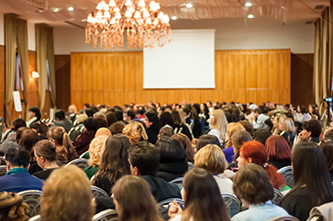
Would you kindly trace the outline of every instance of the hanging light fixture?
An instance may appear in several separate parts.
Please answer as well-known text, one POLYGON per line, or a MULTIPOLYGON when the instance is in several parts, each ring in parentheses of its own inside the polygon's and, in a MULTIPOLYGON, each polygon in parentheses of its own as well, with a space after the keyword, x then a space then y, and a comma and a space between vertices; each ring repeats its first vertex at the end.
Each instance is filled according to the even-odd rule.
POLYGON ((103 0, 96 7, 98 11, 88 15, 86 31, 86 43, 90 43, 92 41, 94 47, 97 46, 98 39, 100 39, 100 44, 104 49, 117 47, 123 49, 124 45, 124 38, 125 32, 127 37, 127 48, 138 48, 142 49, 143 46, 153 48, 154 46, 154 39, 157 39, 159 47, 163 47, 166 43, 171 41, 171 29, 169 16, 160 11, 160 5, 158 2, 150 0, 110 0, 108 4, 103 0))

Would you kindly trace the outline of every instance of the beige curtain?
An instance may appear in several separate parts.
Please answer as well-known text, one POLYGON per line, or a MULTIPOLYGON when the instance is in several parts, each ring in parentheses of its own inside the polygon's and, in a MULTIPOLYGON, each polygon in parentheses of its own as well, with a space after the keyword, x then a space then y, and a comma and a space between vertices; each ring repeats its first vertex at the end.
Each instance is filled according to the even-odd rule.
POLYGON ((5 107, 6 113, 5 118, 6 125, 11 125, 11 116, 9 108, 12 99, 14 87, 15 78, 16 44, 16 39, 17 33, 16 18, 12 16, 8 15, 4 15, 5 37, 5 107))
POLYGON ((54 108, 56 108, 56 99, 55 76, 55 65, 54 56, 53 33, 53 28, 44 24, 36 24, 35 28, 36 32, 36 50, 37 70, 40 76, 38 84, 39 96, 39 108, 42 110, 44 106, 46 90, 47 68, 46 62, 48 59, 49 67, 49 73, 50 75, 48 81, 51 88, 50 92, 51 98, 52 103, 54 108))
POLYGON ((17 30, 18 28, 19 32, 17 35, 18 54, 20 58, 20 75, 23 82, 23 89, 24 87, 23 94, 23 98, 25 106, 25 111, 26 119, 29 119, 28 114, 28 101, 29 73, 29 66, 28 61, 29 63, 28 52, 28 38, 27 25, 27 21, 25 20, 17 19, 17 30))

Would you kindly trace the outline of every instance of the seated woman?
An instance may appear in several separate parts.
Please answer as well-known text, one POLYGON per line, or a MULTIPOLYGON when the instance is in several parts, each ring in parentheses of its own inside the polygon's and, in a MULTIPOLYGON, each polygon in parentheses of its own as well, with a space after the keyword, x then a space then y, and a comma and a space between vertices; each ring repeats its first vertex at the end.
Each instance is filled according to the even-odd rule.
POLYGON ((241 221, 245 220, 250 221, 266 221, 276 216, 287 216, 288 214, 285 210, 271 203, 274 196, 274 190, 269 178, 264 170, 261 166, 255 164, 249 163, 240 168, 240 170, 236 174, 234 178, 233 188, 235 193, 241 200, 244 206, 249 209, 245 211, 239 213, 235 215, 232 219, 232 221, 241 221))
POLYGON ((182 197, 185 202, 185 209, 183 212, 182 209, 175 201, 169 204, 170 206, 168 215, 171 217, 171 221, 180 221, 203 220, 226 221, 230 221, 230 217, 225 205, 223 201, 217 184, 211 173, 204 169, 200 168, 194 168, 185 175, 183 183, 182 197))
POLYGON ((60 164, 66 164, 71 161, 77 158, 77 154, 68 135, 63 127, 52 127, 54 128, 50 128, 47 135, 49 140, 55 145, 57 154, 57 160, 58 160, 60 164))
POLYGON ((141 122, 132 122, 125 126, 123 130, 123 134, 126 135, 131 143, 132 144, 138 141, 147 141, 148 139, 148 137, 144 127, 141 122))
POLYGON ((112 189, 113 195, 113 201, 116 207, 115 207, 118 214, 118 220, 121 221, 164 221, 158 214, 156 206, 156 202, 150 191, 150 185, 143 179, 137 176, 127 175, 118 180, 112 189))
POLYGON ((105 145, 105 149, 103 153, 101 163, 95 176, 94 180, 92 181, 92 185, 99 187, 106 191, 111 196, 111 190, 114 185, 118 179, 125 175, 130 174, 130 168, 128 160, 128 152, 127 152, 130 147, 130 142, 128 138, 124 135, 120 134, 116 134, 116 135, 109 137, 106 141, 105 145))
POLYGON ((273 135, 266 140, 266 145, 265 145, 267 152, 267 163, 272 165, 278 169, 280 169, 283 167, 292 165, 291 164, 291 149, 288 144, 286 140, 281 136, 277 135, 273 135))
POLYGON ((56 151, 56 147, 50 141, 46 140, 42 140, 38 142, 37 142, 34 148, 35 157, 38 165, 44 170, 36 172, 32 175, 34 176, 41 179, 46 180, 55 169, 59 168, 59 167, 56 160, 57 153, 56 151))
POLYGON ((333 201, 333 188, 332 181, 326 166, 323 152, 314 142, 304 142, 296 145, 294 148, 292 155, 292 163, 294 179, 295 184, 291 191, 281 200, 281 205, 289 214, 294 216, 301 221, 306 221, 309 216, 310 210, 314 207, 333 201))
POLYGON ((245 143, 244 143, 241 149, 240 150, 240 155, 237 159, 239 169, 248 163, 253 163, 263 167, 267 174, 274 188, 279 190, 284 194, 285 194, 291 189, 286 185, 286 181, 280 173, 277 173, 277 168, 272 165, 268 164, 267 163, 267 153, 266 149, 264 145, 257 141, 250 141, 245 143))
POLYGON ((175 134, 179 133, 183 133, 184 134, 188 137, 190 141, 193 139, 189 126, 185 124, 184 118, 182 118, 179 111, 175 110, 174 109, 171 113, 171 115, 174 121, 174 132, 175 134))
POLYGON ((214 144, 220 147, 221 149, 221 144, 216 136, 207 134, 206 135, 202 135, 199 140, 198 140, 196 145, 195 152, 198 152, 200 149, 209 144, 214 144))
POLYGON ((179 133, 177 134, 175 134, 171 137, 178 141, 185 150, 186 152, 186 160, 191 163, 193 167, 194 159, 194 150, 191 143, 189 139, 185 134, 179 133))
POLYGON ((333 182, 333 140, 327 138, 322 140, 321 139, 320 146, 321 148, 325 157, 326 161, 326 165, 331 177, 331 178, 333 182))
POLYGON ((232 140, 231 138, 234 133, 241 130, 245 131, 245 129, 240 123, 236 123, 232 122, 228 124, 227 128, 226 139, 225 141, 227 142, 226 147, 223 151, 226 159, 228 163, 231 163, 233 161, 234 155, 233 145, 232 140))
POLYGON ((213 144, 209 144, 203 148, 198 151, 195 156, 195 162, 194 166, 196 167, 205 169, 211 173, 214 177, 218 185, 221 194, 229 194, 234 195, 232 188, 233 183, 230 179, 223 176, 224 171, 227 167, 227 162, 224 155, 223 151, 218 146, 213 144))
POLYGON ((159 169, 156 175, 164 179, 169 182, 179 177, 183 177, 185 173, 188 169, 188 164, 186 158, 186 152, 179 142, 174 139, 170 137, 163 137, 156 142, 156 146, 160 153, 160 164, 159 169))
POLYGON ((40 212, 40 216, 43 221, 52 220, 71 221, 75 220, 86 221, 91 221, 95 211, 90 183, 84 172, 79 167, 72 165, 70 165, 54 171, 46 181, 43 188, 43 194, 40 200, 41 207, 40 212))
POLYGON ((84 131, 73 143, 73 144, 78 155, 77 154, 78 157, 89 149, 89 145, 92 139, 93 139, 98 128, 98 124, 96 120, 92 118, 88 118, 84 120, 84 131))
POLYGON ((29 207, 26 203, 23 203, 23 201, 22 196, 18 195, 17 193, 7 192, 6 193, 5 191, 0 193, 0 200, 1 204, 0 209, 0 216, 1 220, 6 221, 22 221, 29 220, 28 214, 29 215, 30 214, 29 207))
POLYGON ((105 144, 108 137, 109 136, 98 136, 92 140, 89 146, 89 167, 85 168, 84 171, 87 175, 90 180, 91 178, 91 177, 95 175, 95 174, 98 170, 100 163, 101 165, 101 161, 105 148, 105 144))
POLYGON ((296 130, 294 122, 291 118, 281 117, 279 121, 279 130, 282 131, 280 134, 287 142, 291 147, 293 142, 296 130))
POLYGON ((218 138, 221 145, 222 146, 224 146, 225 138, 227 132, 227 128, 228 122, 226 117, 224 111, 220 110, 213 110, 210 114, 210 121, 209 126, 210 124, 210 130, 208 134, 216 136, 218 138))
POLYGON ((22 132, 19 144, 27 150, 30 154, 30 162, 29 173, 32 174, 38 171, 40 171, 43 169, 38 166, 38 165, 35 158, 33 147, 39 140, 39 137, 37 133, 31 129, 27 129, 22 132))

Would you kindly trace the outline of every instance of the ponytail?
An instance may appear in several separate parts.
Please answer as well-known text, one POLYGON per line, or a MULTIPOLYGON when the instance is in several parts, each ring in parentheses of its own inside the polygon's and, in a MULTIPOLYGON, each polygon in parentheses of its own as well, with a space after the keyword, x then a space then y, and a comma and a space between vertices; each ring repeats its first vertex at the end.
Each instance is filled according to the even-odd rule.
POLYGON ((286 182, 284 178, 281 174, 276 171, 278 171, 277 168, 272 165, 265 163, 263 166, 265 171, 269 178, 274 188, 278 190, 285 185, 286 185, 286 182))
POLYGON ((65 155, 66 160, 68 160, 70 161, 78 157, 75 156, 77 155, 75 150, 72 144, 72 143, 71 139, 70 139, 68 134, 65 131, 62 136, 62 140, 63 152, 65 155))

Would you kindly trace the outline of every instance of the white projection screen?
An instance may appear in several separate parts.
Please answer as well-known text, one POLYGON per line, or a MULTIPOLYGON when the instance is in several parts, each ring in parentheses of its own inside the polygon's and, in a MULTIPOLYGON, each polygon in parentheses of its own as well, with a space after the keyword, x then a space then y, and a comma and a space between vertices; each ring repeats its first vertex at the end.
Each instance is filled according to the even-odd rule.
POLYGON ((154 49, 146 48, 144 50, 144 72, 143 89, 150 89, 183 88, 215 88, 215 30, 174 30, 172 33, 172 41, 161 48, 155 44, 154 49))

